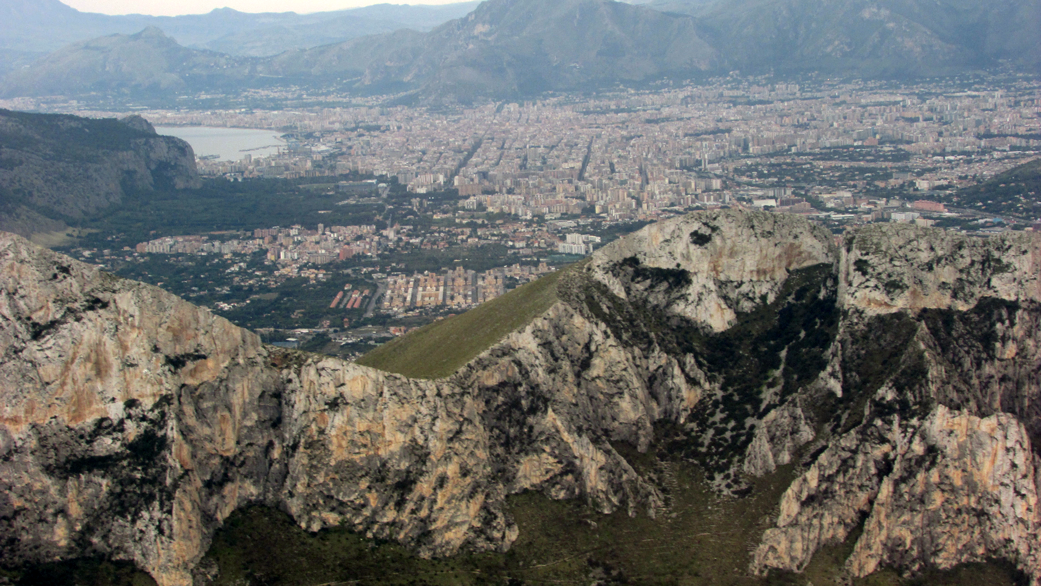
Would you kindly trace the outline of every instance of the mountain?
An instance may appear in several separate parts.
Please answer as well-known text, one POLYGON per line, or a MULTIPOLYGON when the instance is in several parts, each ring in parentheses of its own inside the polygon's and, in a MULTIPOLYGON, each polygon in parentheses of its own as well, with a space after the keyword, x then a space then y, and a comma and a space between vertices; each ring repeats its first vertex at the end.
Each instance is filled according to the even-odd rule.
POLYGON ((400 86, 417 89, 427 97, 508 96, 599 87, 624 82, 640 82, 671 74, 687 75, 713 68, 718 53, 699 38, 693 18, 664 14, 653 10, 606 0, 487 0, 466 18, 451 21, 424 35, 397 33, 278 56, 271 61, 272 72, 288 76, 301 70, 316 75, 340 75, 358 77, 360 89, 400 86))
MULTIPOLYGON (((756 71, 851 73, 871 77, 933 76, 992 66, 999 60, 1010 60, 1020 66, 1034 68, 1041 62, 1041 12, 1032 0, 1003 0, 985 3, 974 0, 730 0, 706 6, 699 2, 689 2, 690 12, 698 15, 705 29, 706 38, 724 54, 730 67, 756 71)), ((685 2, 672 0, 673 6, 685 2)))
POLYGON ((151 27, 132 35, 119 34, 73 44, 5 77, 1 95, 78 95, 98 93, 111 95, 130 92, 151 95, 173 95, 190 90, 218 87, 244 79, 250 71, 251 61, 214 52, 193 50, 181 46, 157 28, 151 27))
MULTIPOLYGON (((659 0, 640 6, 604 0, 487 0, 463 18, 451 20, 426 33, 401 28, 404 19, 424 27, 472 6, 460 4, 446 8, 381 6, 320 15, 249 15, 225 9, 204 15, 156 21, 166 33, 150 28, 133 35, 122 34, 76 43, 27 66, 32 53, 9 53, 1 67, 11 71, 3 83, 3 96, 123 90, 174 93, 286 84, 331 84, 364 94, 410 92, 421 99, 435 101, 514 98, 549 91, 573 91, 643 83, 670 76, 681 78, 737 70, 754 73, 799 74, 809 72, 877 78, 899 78, 946 75, 989 68, 1003 62, 1031 70, 1041 66, 1041 14, 1034 0, 1001 0, 986 4, 975 0, 659 0), (189 46, 208 48, 192 50, 177 43, 170 34, 189 46)), ((56 22, 81 22, 79 14, 51 0, 32 14, 47 10, 56 22)))
POLYGON ((424 35, 385 35, 278 56, 271 63, 272 71, 290 77, 296 72, 357 78, 359 89, 417 89, 423 97, 528 95, 548 90, 572 90, 644 81, 667 75, 685 76, 734 70, 789 73, 812 72, 891 78, 940 75, 991 67, 1003 59, 1028 69, 1041 64, 1041 12, 1031 0, 1002 0, 996 4, 969 0, 740 0, 708 2, 697 0, 659 0, 642 7, 603 0, 489 0, 464 19, 453 20, 424 35))
POLYGON ((713 6, 717 3, 716 0, 651 0, 643 5, 664 12, 669 12, 694 16, 700 16, 704 10, 713 6))
POLYGON ((686 74, 711 68, 717 54, 698 38, 692 19, 605 0, 492 0, 481 5, 466 18, 452 21, 426 34, 406 29, 317 48, 288 51, 272 58, 243 58, 186 48, 154 27, 133 35, 115 35, 71 45, 7 76, 1 93, 6 96, 127 92, 154 95, 218 88, 231 89, 250 84, 347 82, 357 91, 370 92, 413 90, 433 98, 501 97, 552 90, 568 90, 652 79, 669 74, 686 74))
POLYGON ((56 232, 64 229, 64 220, 79 219, 120 202, 129 191, 148 192, 158 187, 182 189, 200 186, 193 150, 185 141, 171 137, 159 136, 148 122, 135 116, 122 119, 91 119, 62 115, 43 115, 0 110, 0 229, 28 236, 38 233, 56 232))
POLYGON ((103 35, 107 33, 95 25, 101 15, 83 14, 57 0, 8 0, 0 5, 0 48, 36 52, 48 52, 56 50, 70 43, 103 35))
POLYGON ((428 30, 451 19, 463 16, 474 8, 478 2, 467 2, 437 6, 416 6, 383 4, 356 9, 306 14, 287 13, 245 13, 226 8, 218 9, 206 14, 165 17, 138 15, 115 16, 80 12, 56 0, 5 0, 0 6, 0 48, 47 54, 70 44, 115 34, 132 34, 149 27, 157 27, 190 48, 218 50, 232 55, 249 56, 273 55, 292 48, 314 47, 324 43, 339 42, 353 37, 405 28, 428 30), (247 41, 240 46, 235 41, 247 41))
POLYGON ((29 67, 34 62, 47 55, 45 53, 13 50, 7 49, 0 49, 0 79, 12 72, 29 67))
POLYGON ((477 0, 437 6, 379 4, 355 9, 303 15, 287 14, 269 24, 254 19, 215 38, 213 33, 202 39, 197 24, 184 22, 161 22, 156 24, 178 39, 192 35, 199 36, 190 46, 241 56, 271 56, 293 49, 303 49, 342 42, 350 39, 404 29, 419 31, 428 31, 447 21, 465 16, 478 5, 477 0))
MULTIPOLYGON (((442 321, 364 360, 369 366, 263 346, 257 336, 153 287, 122 280, 9 235, 0 237, 0 464, 0 567, 9 568, 86 556, 132 561, 163 586, 210 583, 229 550, 199 566, 214 532, 237 508, 259 503, 284 512, 301 528, 327 536, 323 552, 344 538, 370 552, 394 541, 425 557, 455 556, 440 565, 442 578, 464 552, 485 552, 463 583, 524 583, 547 567, 568 568, 564 582, 624 581, 664 559, 689 573, 653 576, 696 583, 801 583, 795 574, 829 563, 832 584, 890 569, 911 573, 992 559, 1005 560, 1032 581, 1041 579, 1041 515, 1036 506, 1041 483, 1041 239, 1027 232, 982 239, 907 225, 873 225, 835 236, 800 217, 730 210, 692 214, 650 226, 603 248, 585 262, 513 292, 491 310, 442 321), (512 495, 541 495, 543 510, 571 500, 583 522, 545 521, 543 562, 532 568, 501 552, 533 542, 518 529, 520 506, 512 495), (642 544, 630 544, 633 533, 602 534, 629 517, 646 527, 642 544), (460 324, 484 339, 458 351, 460 324), (565 555, 574 536, 593 534, 595 544, 565 555), (425 378, 409 378, 370 367, 419 370, 425 378), (613 553, 632 546, 635 557, 623 559, 613 553), (692 484, 702 496, 685 500, 692 484)), ((301 552, 255 551, 265 537, 256 533, 240 544, 254 556, 298 556, 301 552)), ((381 556, 364 570, 408 577, 381 556)), ((360 579, 349 564, 337 568, 345 582, 360 579)))

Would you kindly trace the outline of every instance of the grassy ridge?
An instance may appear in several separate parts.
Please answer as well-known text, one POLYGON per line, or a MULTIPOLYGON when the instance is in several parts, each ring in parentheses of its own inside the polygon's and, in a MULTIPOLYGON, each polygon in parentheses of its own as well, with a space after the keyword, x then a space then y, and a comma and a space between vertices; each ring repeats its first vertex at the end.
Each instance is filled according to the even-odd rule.
POLYGON ((560 270, 459 315, 428 325, 379 347, 360 358, 357 362, 363 365, 415 378, 432 379, 447 377, 510 333, 522 328, 551 307, 558 300, 557 287, 561 275, 571 268, 560 270))

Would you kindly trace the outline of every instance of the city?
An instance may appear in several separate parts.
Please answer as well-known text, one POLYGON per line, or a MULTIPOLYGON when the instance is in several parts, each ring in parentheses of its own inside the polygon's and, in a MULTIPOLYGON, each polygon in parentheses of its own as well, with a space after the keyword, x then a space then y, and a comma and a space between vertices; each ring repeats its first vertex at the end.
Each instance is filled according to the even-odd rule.
POLYGON ((772 83, 764 79, 726 78, 712 84, 642 91, 629 90, 587 97, 568 95, 521 103, 495 103, 450 109, 363 106, 293 111, 143 111, 153 124, 269 128, 283 133, 287 142, 277 155, 258 157, 246 153, 239 161, 199 160, 201 173, 230 182, 283 178, 337 201, 334 207, 368 206, 380 210, 376 224, 257 226, 246 232, 161 237, 120 251, 80 250, 79 254, 136 278, 151 279, 264 334, 270 342, 294 344, 318 336, 327 351, 354 357, 380 341, 488 300, 581 257, 639 226, 693 210, 729 206, 805 215, 839 233, 848 227, 875 222, 911 222, 982 234, 1012 229, 1039 230, 1037 209, 988 206, 985 200, 961 207, 953 195, 1031 159, 1041 148, 1041 92, 1037 80, 1021 77, 1010 80, 950 80, 906 86, 877 82, 772 83), (221 266, 218 278, 191 277, 178 285, 146 267, 157 254, 221 266), (269 318, 254 320, 261 305, 269 318))

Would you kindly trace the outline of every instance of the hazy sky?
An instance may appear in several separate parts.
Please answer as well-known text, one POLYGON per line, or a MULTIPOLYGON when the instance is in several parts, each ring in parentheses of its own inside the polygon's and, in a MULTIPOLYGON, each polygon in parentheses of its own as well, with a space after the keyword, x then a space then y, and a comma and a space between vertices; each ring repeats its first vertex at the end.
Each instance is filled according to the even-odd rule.
POLYGON ((447 4, 464 0, 61 0, 65 4, 84 12, 93 12, 109 14, 135 14, 166 15, 199 14, 209 12, 216 8, 227 7, 244 12, 289 12, 306 13, 354 8, 380 3, 409 4, 447 4))

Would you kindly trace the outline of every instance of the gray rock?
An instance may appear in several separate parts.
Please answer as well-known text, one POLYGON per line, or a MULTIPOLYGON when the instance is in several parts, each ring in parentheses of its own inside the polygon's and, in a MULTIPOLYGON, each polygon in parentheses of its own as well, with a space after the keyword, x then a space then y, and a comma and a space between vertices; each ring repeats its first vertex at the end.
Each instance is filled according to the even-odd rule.
POLYGON ((715 489, 740 497, 750 478, 792 465, 798 476, 784 494, 776 522, 754 547, 750 571, 802 570, 820 547, 842 541, 863 524, 846 569, 854 577, 889 565, 909 572, 999 556, 1038 580, 1041 570, 1036 543, 1041 326, 1039 239, 1027 234, 982 240, 905 227, 872 227, 846 235, 841 247, 811 223, 789 216, 727 211, 687 216, 646 228, 600 251, 586 266, 560 277, 557 304, 444 380, 414 380, 341 361, 264 347, 257 336, 155 288, 119 279, 9 235, 0 237, 0 530, 18 541, 0 552, 5 565, 96 555, 135 562, 164 586, 206 582, 213 568, 196 568, 215 530, 236 508, 251 502, 280 507, 308 530, 342 525, 372 537, 398 541, 424 556, 451 555, 463 549, 504 551, 518 535, 503 503, 507 495, 534 490, 553 498, 583 498, 599 511, 656 516, 665 502, 653 479, 644 477, 613 447, 614 441, 669 452, 702 466, 715 489))

